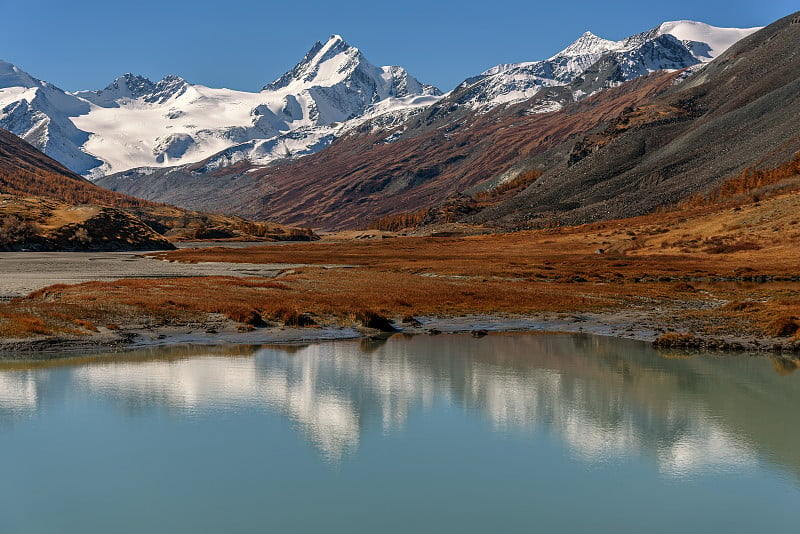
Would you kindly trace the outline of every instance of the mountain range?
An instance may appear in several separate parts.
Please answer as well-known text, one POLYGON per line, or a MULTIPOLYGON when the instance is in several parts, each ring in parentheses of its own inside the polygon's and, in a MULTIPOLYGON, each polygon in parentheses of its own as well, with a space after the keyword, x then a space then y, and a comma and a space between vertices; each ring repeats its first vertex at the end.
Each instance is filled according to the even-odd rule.
POLYGON ((342 136, 326 149, 290 162, 260 167, 243 160, 229 167, 207 169, 205 163, 158 170, 133 170, 99 180, 98 184, 134 195, 197 208, 226 211, 323 228, 362 228, 392 217, 427 224, 456 220, 507 229, 585 222, 642 214, 707 191, 748 168, 759 168, 788 161, 798 149, 795 114, 789 112, 796 101, 799 66, 795 61, 799 27, 789 16, 736 42, 710 62, 680 70, 660 70, 575 99, 575 93, 597 81, 607 84, 603 72, 615 71, 620 62, 612 55, 597 62, 568 85, 544 88, 527 100, 478 109, 460 104, 471 86, 457 88, 400 124, 385 129, 368 121, 342 136))
POLYGON ((238 152, 257 162, 312 152, 329 144, 342 123, 353 119, 402 111, 434 102, 442 93, 437 89, 419 82, 401 67, 377 67, 368 62, 357 48, 351 47, 335 34, 325 43, 316 43, 297 66, 256 93, 213 88, 190 84, 178 76, 168 76, 157 82, 126 73, 101 90, 68 93, 46 82, 39 81, 12 64, 0 62, 0 126, 18 135, 76 172, 92 177, 142 166, 166 166, 202 160, 233 146, 238 146, 238 152))
MULTIPOLYGON (((380 117, 383 127, 401 122, 416 110, 432 105, 443 95, 439 89, 419 82, 401 67, 377 67, 336 34, 323 43, 317 42, 296 66, 255 93, 193 85, 174 74, 156 82, 126 73, 101 90, 70 93, 35 78, 10 63, 0 62, 0 126, 18 135, 80 175, 97 177, 138 167, 166 167, 197 162, 216 156, 208 165, 213 168, 247 160, 258 165, 315 152, 365 121, 380 117)), ((619 42, 607 41, 587 32, 566 49, 545 61, 498 66, 463 82, 458 88, 457 104, 483 110, 527 99, 543 88, 568 85, 603 58, 602 79, 589 80, 573 92, 574 99, 657 70, 684 68, 710 60, 732 43, 754 30, 724 29, 688 21, 667 23, 619 42)), ((553 110, 556 103, 541 110, 553 110)))
POLYGON ((620 41, 607 41, 588 32, 549 60, 497 66, 467 80, 446 94, 415 79, 400 67, 376 67, 338 35, 315 45, 295 67, 257 93, 207 88, 171 75, 157 82, 126 74, 101 91, 65 92, 7 63, 0 64, 0 124, 104 187, 173 205, 330 228, 361 227, 386 217, 433 209, 467 221, 517 228, 557 221, 578 222, 644 212, 702 190, 749 166, 779 161, 792 153, 789 118, 777 116, 765 123, 752 106, 759 100, 763 114, 778 113, 777 86, 789 95, 795 75, 776 65, 793 64, 794 24, 790 16, 764 29, 717 28, 694 21, 669 22, 620 41), (770 47, 772 58, 761 44, 774 27, 783 28, 770 47), (747 138, 747 149, 731 155, 730 145, 747 138), (746 130, 743 120, 756 121, 763 130, 746 130))

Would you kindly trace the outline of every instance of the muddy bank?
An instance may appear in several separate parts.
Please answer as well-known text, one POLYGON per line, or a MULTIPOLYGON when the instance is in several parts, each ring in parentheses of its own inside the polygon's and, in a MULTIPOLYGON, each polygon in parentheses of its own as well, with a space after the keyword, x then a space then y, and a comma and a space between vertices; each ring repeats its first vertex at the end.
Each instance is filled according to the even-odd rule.
POLYGON ((574 314, 565 317, 549 316, 496 316, 476 315, 456 317, 417 317, 412 321, 395 318, 392 322, 396 332, 387 332, 361 326, 329 324, 324 326, 306 327, 271 326, 249 330, 242 329, 242 325, 228 320, 191 324, 184 326, 169 326, 112 330, 101 328, 94 334, 82 336, 55 336, 0 340, 0 359, 30 358, 34 354, 43 356, 100 350, 117 350, 174 345, 217 345, 236 344, 255 345, 281 343, 294 344, 358 338, 378 340, 394 334, 409 335, 441 335, 471 333, 476 339, 492 333, 511 332, 586 334, 624 338, 653 343, 656 348, 673 351, 703 352, 800 353, 800 342, 776 338, 728 337, 714 338, 667 332, 652 319, 630 312, 574 314), (663 342, 665 338, 687 342, 663 342))

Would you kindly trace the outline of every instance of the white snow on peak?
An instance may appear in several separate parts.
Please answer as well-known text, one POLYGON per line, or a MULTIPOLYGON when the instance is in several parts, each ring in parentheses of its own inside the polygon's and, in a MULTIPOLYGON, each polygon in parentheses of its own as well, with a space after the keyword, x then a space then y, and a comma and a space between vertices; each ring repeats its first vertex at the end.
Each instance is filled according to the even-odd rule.
POLYGON ((89 107, 85 101, 68 94, 53 85, 35 78, 10 63, 0 61, 0 127, 22 138, 69 168, 78 172, 83 172, 96 166, 101 162, 80 148, 88 137, 87 133, 77 129, 68 117, 87 112, 89 107))
POLYGON ((589 54, 600 54, 605 52, 619 49, 620 43, 604 39, 595 35, 589 31, 583 34, 575 41, 570 45, 551 59, 559 57, 570 57, 583 56, 589 54))
POLYGON ((669 34, 681 41, 703 43, 708 45, 708 49, 702 59, 711 60, 719 55, 732 45, 742 39, 761 29, 761 27, 743 28, 724 28, 716 27, 700 22, 686 20, 664 22, 657 28, 660 34, 669 34))
MULTIPOLYGON (((593 92, 654 71, 683 69, 711 61, 734 43, 761 28, 720 28, 693 21, 674 21, 664 23, 648 31, 617 41, 608 40, 587 31, 566 48, 546 60, 511 64, 501 64, 483 72, 480 76, 466 80, 458 89, 462 95, 459 102, 477 110, 485 111, 499 105, 519 102, 529 99, 545 88, 568 85, 582 76, 602 59, 609 58, 600 68, 605 70, 601 78, 595 72, 595 86, 573 92, 585 96, 593 92), (612 70, 616 62, 617 70, 612 70)), ((553 110, 553 105, 536 107, 544 111, 553 110)))
MULTIPOLYGON (((296 66, 258 92, 247 92, 193 85, 177 76, 168 76, 156 82, 127 72, 102 90, 68 93, 35 78, 9 63, 0 60, 0 126, 20 136, 76 172, 94 177, 139 167, 153 168, 200 162, 217 154, 220 165, 246 158, 259 163, 306 154, 323 148, 335 138, 368 121, 371 129, 392 125, 442 98, 439 89, 421 83, 400 66, 373 66, 359 50, 334 33, 325 43, 317 42, 296 66)), ((575 99, 655 70, 684 68, 713 59, 735 42, 759 29, 718 28, 694 21, 673 21, 620 41, 610 41, 588 31, 555 56, 543 61, 498 65, 463 83, 455 92, 460 92, 458 103, 479 110, 526 100, 546 88, 570 85, 600 60, 614 54, 607 70, 617 65, 616 72, 603 72, 598 83, 572 88, 575 99)), ((531 113, 553 111, 564 103, 547 98, 530 108, 531 113)))
POLYGON ((691 47, 700 61, 707 62, 719 55, 736 42, 762 28, 759 27, 749 28, 724 28, 716 27, 700 22, 685 20, 665 22, 649 31, 626 38, 619 41, 612 41, 599 37, 588 31, 569 46, 551 58, 551 60, 562 57, 573 57, 598 54, 609 52, 620 52, 629 51, 641 45, 646 41, 664 35, 670 35, 686 44, 695 43, 700 46, 691 47))
POLYGON ((441 92, 434 87, 422 84, 398 66, 379 67, 372 65, 357 48, 350 46, 338 35, 333 35, 324 43, 317 42, 295 67, 259 92, 234 91, 190 84, 178 76, 168 76, 156 82, 130 73, 123 74, 100 91, 82 91, 69 94, 31 77, 10 64, 0 62, 0 125, 21 136, 77 172, 94 177, 138 167, 158 167, 195 163, 237 146, 257 147, 256 151, 238 151, 236 157, 254 155, 261 162, 315 151, 331 141, 331 134, 342 130, 343 124, 358 118, 371 119, 384 115, 405 116, 405 112, 440 99, 441 92))
POLYGON ((13 87, 32 88, 39 85, 39 81, 34 78, 14 65, 10 63, 0 60, 0 89, 13 87))

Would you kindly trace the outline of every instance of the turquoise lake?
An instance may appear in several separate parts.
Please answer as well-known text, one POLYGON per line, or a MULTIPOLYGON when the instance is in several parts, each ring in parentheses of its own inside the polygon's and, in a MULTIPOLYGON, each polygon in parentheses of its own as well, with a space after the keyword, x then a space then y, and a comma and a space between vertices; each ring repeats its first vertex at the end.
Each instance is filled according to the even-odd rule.
POLYGON ((495 334, 479 339, 459 335, 392 337, 384 342, 344 341, 297 346, 172 347, 109 355, 0 363, 0 533, 147 533, 560 532, 797 533, 800 529, 800 373, 795 360, 741 355, 685 355, 660 353, 646 343, 585 335, 495 334))

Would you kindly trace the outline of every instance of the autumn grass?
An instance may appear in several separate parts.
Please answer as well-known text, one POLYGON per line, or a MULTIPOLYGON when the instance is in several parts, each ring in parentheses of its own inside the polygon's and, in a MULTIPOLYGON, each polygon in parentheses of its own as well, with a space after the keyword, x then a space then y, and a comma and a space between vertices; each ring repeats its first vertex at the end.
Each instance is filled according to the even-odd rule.
POLYGON ((705 334, 776 336, 775 320, 781 317, 800 317, 800 255, 796 254, 800 238, 800 193, 789 193, 765 201, 723 209, 710 206, 575 227, 462 238, 405 238, 329 243, 323 242, 241 250, 213 249, 156 253, 158 257, 175 261, 284 262, 357 265, 354 270, 316 272, 308 268, 302 276, 316 283, 313 302, 303 298, 302 304, 332 311, 351 304, 398 315, 429 314, 455 315, 469 313, 560 313, 637 309, 674 310, 663 314, 664 328, 681 326, 705 334), (761 282, 748 285, 739 282, 761 282))
POLYGON ((727 335, 800 339, 796 325, 800 316, 800 229, 795 223, 800 217, 800 194, 792 193, 736 209, 714 210, 704 205, 689 212, 675 212, 568 228, 455 238, 404 238, 305 243, 237 249, 214 248, 157 253, 153 256, 174 261, 196 262, 205 261, 306 264, 281 274, 277 279, 216 277, 147 280, 138 279, 53 286, 0 306, 0 336, 21 337, 67 332, 89 335, 96 324, 119 329, 191 324, 221 317, 253 329, 267 325, 308 326, 331 324, 369 324, 372 316, 413 319, 418 316, 515 315, 568 317, 572 314, 634 312, 667 329, 703 335, 727 335), (331 264, 351 267, 327 268, 331 264))

